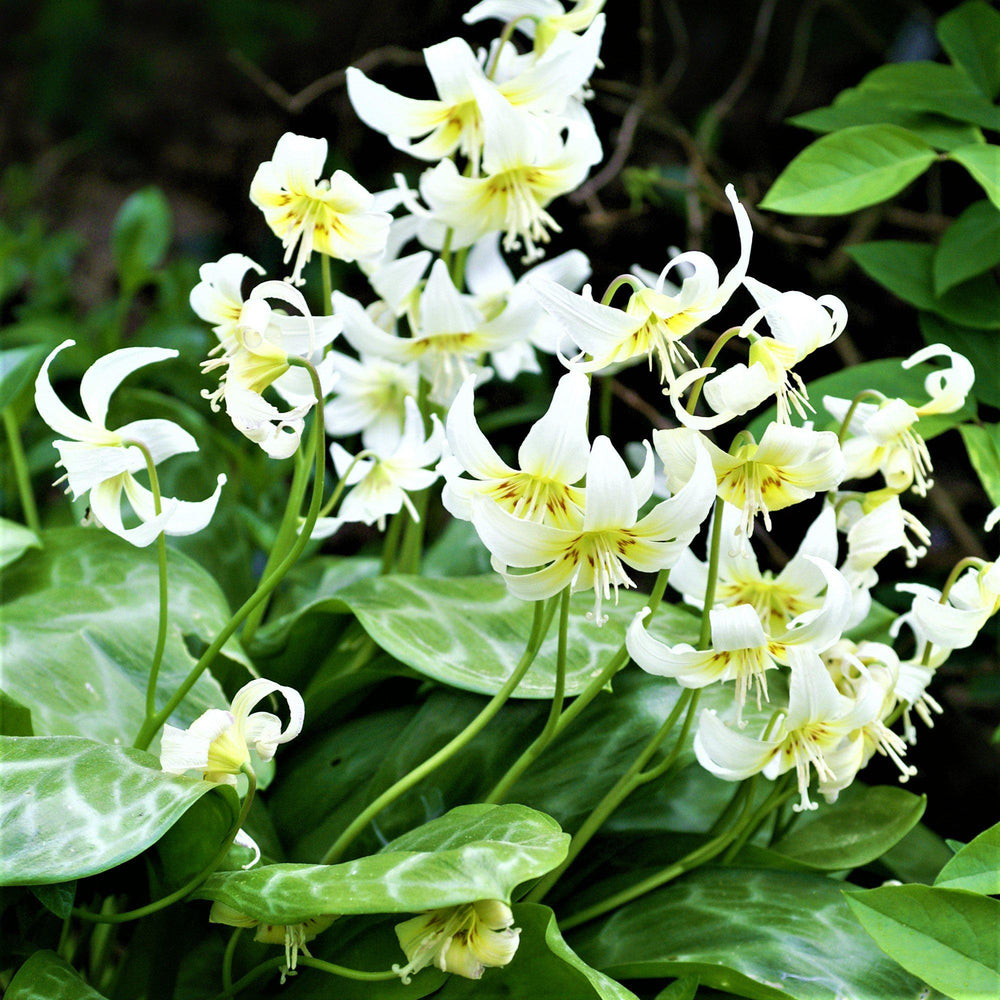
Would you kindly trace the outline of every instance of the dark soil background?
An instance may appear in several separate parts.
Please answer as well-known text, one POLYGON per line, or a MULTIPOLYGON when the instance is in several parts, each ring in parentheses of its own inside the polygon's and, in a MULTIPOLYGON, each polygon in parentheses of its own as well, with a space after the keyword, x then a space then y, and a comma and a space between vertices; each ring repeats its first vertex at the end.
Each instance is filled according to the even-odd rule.
MULTIPOLYGON (((175 214, 175 253, 205 262, 235 249, 276 267, 277 245, 247 197, 250 178, 285 130, 329 138, 334 160, 374 190, 389 185, 396 169, 416 176, 418 166, 356 120, 343 87, 343 67, 360 61, 372 77, 412 96, 431 96, 419 49, 456 33, 486 43, 497 24, 466 28, 460 18, 467 5, 451 1, 347 0, 32 0, 0 0, 0 165, 23 164, 31 169, 40 207, 53 228, 77 232, 84 245, 73 293, 82 311, 114 294, 114 276, 109 241, 111 221, 126 196, 151 183, 163 188, 175 214)), ((595 75, 592 108, 608 157, 584 197, 558 203, 555 213, 565 229, 552 252, 579 245, 591 255, 597 288, 636 262, 658 271, 670 246, 710 249, 724 271, 736 257, 736 235, 721 189, 730 180, 751 207, 811 135, 783 122, 785 118, 822 105, 884 61, 938 58, 933 19, 955 5, 889 0, 609 0, 602 69, 595 75)), ((932 239, 976 194, 957 167, 938 165, 929 178, 892 202, 843 219, 800 219, 757 214, 751 272, 772 285, 843 297, 851 316, 847 335, 802 373, 808 377, 876 357, 907 355, 922 345, 914 312, 864 277, 843 252, 845 244, 871 238, 932 239)), ((948 709, 913 753, 921 772, 911 787, 930 793, 929 823, 942 834, 965 840, 997 820, 1000 763, 988 740, 998 721, 996 632, 975 649, 955 656, 936 692, 948 709)), ((934 532, 934 547, 922 570, 938 584, 961 553, 996 554, 996 539, 984 540, 980 528, 989 507, 954 432, 932 445, 941 489, 935 501, 912 505, 934 532)), ((614 421, 646 434, 649 384, 641 367, 623 374, 614 421)), ((892 770, 873 763, 865 780, 894 781, 892 770)), ((889 589, 880 598, 901 607, 889 589)), ((903 568, 890 562, 885 577, 903 568)))

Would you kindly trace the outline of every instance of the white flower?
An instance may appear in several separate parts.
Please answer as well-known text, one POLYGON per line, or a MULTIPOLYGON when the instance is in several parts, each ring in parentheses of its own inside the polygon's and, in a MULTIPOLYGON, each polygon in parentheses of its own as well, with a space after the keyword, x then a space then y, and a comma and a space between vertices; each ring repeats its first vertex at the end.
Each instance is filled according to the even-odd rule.
POLYGON ((479 496, 489 498, 515 517, 566 527, 579 518, 583 509, 583 489, 574 486, 586 474, 590 447, 587 431, 590 391, 589 381, 581 373, 567 373, 560 380, 546 414, 528 432, 518 452, 518 468, 513 468, 502 460, 479 429, 474 412, 474 378, 466 381, 451 407, 446 419, 447 440, 453 458, 442 464, 447 480, 442 499, 447 510, 459 519, 470 520, 473 514, 472 497, 479 496), (471 479, 462 478, 461 472, 469 473, 471 479))
POLYGON ((799 647, 788 650, 791 673, 788 711, 777 722, 776 731, 759 739, 732 730, 719 719, 714 710, 703 710, 694 740, 694 751, 701 765, 715 775, 729 781, 739 781, 759 772, 772 780, 794 768, 796 772, 800 801, 794 807, 796 811, 815 809, 818 805, 808 797, 811 772, 816 771, 821 791, 830 801, 853 780, 864 759, 864 741, 861 728, 876 717, 880 705, 877 694, 854 699, 841 695, 816 651, 799 647))
POLYGON ((327 156, 327 141, 285 133, 278 141, 271 160, 260 164, 251 184, 250 199, 264 214, 267 224, 283 242, 286 265, 296 255, 291 280, 293 284, 302 284, 301 272, 314 250, 348 262, 377 256, 384 252, 391 216, 373 209, 373 195, 345 172, 337 169, 329 180, 320 179, 327 156))
MULTIPOLYGON (((884 399, 878 404, 862 402, 857 406, 849 425, 850 436, 843 447, 848 479, 865 478, 881 472, 888 486, 898 494, 911 486, 914 492, 922 497, 933 484, 931 458, 925 442, 914 428, 920 417, 955 412, 962 407, 975 379, 974 369, 966 358, 945 345, 935 344, 922 349, 903 362, 901 367, 908 369, 933 357, 944 356, 951 362, 950 367, 932 372, 925 380, 925 388, 930 398, 926 404, 916 407, 899 398, 884 399)), ((826 396, 823 405, 836 420, 844 421, 851 406, 850 400, 826 396)))
POLYGON ((578 32, 586 29, 605 5, 605 0, 577 0, 568 11, 558 0, 482 0, 462 17, 466 24, 474 24, 487 19, 496 19, 506 22, 516 21, 515 28, 534 39, 536 51, 542 52, 565 32, 578 32))
POLYGON ((749 260, 752 232, 746 211, 738 201, 732 184, 725 189, 734 211, 741 243, 741 252, 737 263, 720 284, 718 267, 708 255, 695 250, 675 256, 664 269, 654 287, 649 287, 636 278, 637 286, 624 310, 595 302, 586 288, 584 295, 577 295, 543 278, 533 284, 543 307, 564 327, 566 332, 590 360, 575 362, 583 371, 598 372, 612 365, 646 357, 651 367, 655 356, 660 368, 661 381, 671 383, 679 370, 694 360, 683 338, 718 313, 744 281, 749 260), (673 268, 680 268, 685 274, 680 290, 675 292, 666 279, 673 268))
POLYGON ((480 979, 486 967, 505 967, 513 958, 518 946, 520 929, 513 927, 514 917, 508 905, 498 900, 483 900, 477 902, 433 910, 396 925, 395 932, 407 959, 406 966, 393 965, 393 969, 405 984, 410 983, 412 976, 432 964, 441 970, 472 979, 480 979))
POLYGON ((533 601, 549 598, 569 586, 572 592, 594 589, 595 598, 594 620, 603 624, 602 601, 610 599, 612 589, 635 586, 625 569, 626 565, 641 572, 655 572, 671 566, 695 534, 710 508, 714 493, 714 481, 708 456, 702 453, 695 462, 688 482, 673 497, 656 505, 645 517, 639 519, 639 510, 649 498, 653 482, 651 462, 648 475, 641 474, 634 482, 625 464, 604 435, 595 440, 588 460, 584 512, 569 507, 565 528, 519 519, 491 500, 480 497, 472 498, 472 523, 503 572, 509 591, 520 599, 533 601), (528 573, 512 573, 505 567, 540 568, 528 573))
POLYGON ((780 510, 834 488, 844 476, 844 464, 836 434, 774 423, 767 427, 759 444, 752 439, 737 446, 734 454, 725 453, 697 431, 686 428, 653 431, 653 443, 663 462, 669 486, 674 489, 689 476, 697 456, 703 448, 708 451, 716 474, 719 497, 743 512, 739 529, 746 538, 752 534, 754 520, 758 513, 762 514, 765 525, 770 530, 770 512, 780 510))
POLYGON ((683 687, 700 688, 715 682, 732 680, 736 681, 737 720, 741 726, 742 710, 751 684, 755 684, 758 708, 762 699, 768 700, 766 672, 788 662, 792 649, 806 647, 821 652, 839 640, 851 617, 852 605, 850 588, 846 580, 829 562, 813 557, 802 557, 814 565, 825 580, 827 593, 820 608, 807 610, 788 621, 787 626, 765 629, 756 611, 748 603, 710 609, 712 644, 708 650, 697 650, 685 642, 671 646, 652 637, 642 625, 648 609, 637 615, 628 629, 626 642, 630 655, 641 668, 652 674, 674 677, 683 687))
POLYGON ((75 499, 89 492, 90 514, 104 527, 140 548, 149 544, 162 532, 171 535, 188 535, 203 529, 213 517, 226 476, 220 474, 215 492, 204 501, 192 502, 163 497, 160 514, 156 514, 153 494, 136 480, 134 474, 148 467, 143 451, 128 442, 137 442, 146 447, 155 466, 174 455, 198 451, 194 438, 177 424, 163 419, 137 420, 111 431, 106 426, 110 396, 128 375, 146 365, 177 356, 177 350, 135 347, 114 351, 95 362, 81 378, 80 395, 87 418, 81 418, 68 409, 56 395, 49 380, 49 368, 56 355, 76 341, 66 339, 47 356, 35 381, 35 404, 40 416, 55 432, 67 438, 54 441, 68 489, 75 499), (124 526, 121 509, 123 492, 141 523, 131 528, 124 526))
POLYGON ((301 732, 304 718, 304 704, 301 696, 296 690, 262 678, 257 678, 244 685, 234 697, 229 710, 211 709, 205 712, 184 731, 168 724, 163 727, 160 757, 162 770, 180 775, 192 770, 201 771, 205 780, 236 786, 236 777, 250 761, 251 745, 263 761, 271 761, 278 746, 291 740, 301 732), (276 716, 267 712, 250 712, 256 705, 273 693, 280 693, 286 701, 289 711, 289 723, 284 729, 276 716))
POLYGON ((864 495, 860 501, 849 499, 839 507, 838 520, 840 528, 847 531, 847 553, 843 568, 844 574, 869 590, 879 581, 875 568, 887 554, 898 548, 904 549, 907 566, 912 568, 926 554, 931 538, 930 533, 916 517, 902 508, 898 494, 887 488, 864 495))

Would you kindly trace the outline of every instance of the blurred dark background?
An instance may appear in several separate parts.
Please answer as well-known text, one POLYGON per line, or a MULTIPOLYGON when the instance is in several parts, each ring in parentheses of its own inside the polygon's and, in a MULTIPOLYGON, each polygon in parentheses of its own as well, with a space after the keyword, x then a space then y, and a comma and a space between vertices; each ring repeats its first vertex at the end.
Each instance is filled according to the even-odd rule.
MULTIPOLYGON (((196 264, 237 250, 277 269, 280 248, 247 198, 251 176, 285 130, 329 138, 332 154, 327 166, 348 168, 372 191, 390 185, 397 169, 414 178, 421 167, 356 121, 343 86, 343 68, 358 61, 372 77, 411 96, 432 96, 418 50, 457 33, 484 44, 499 27, 494 21, 469 29, 460 19, 468 3, 331 0, 133 0, 0 0, 0 167, 0 221, 24 217, 58 235, 55 254, 71 312, 83 315, 116 295, 110 228, 126 196, 151 184, 163 189, 174 216, 172 255, 194 282, 196 264)), ((565 228, 551 252, 579 245, 591 255, 597 288, 635 262, 659 271, 671 246, 709 249, 726 271, 737 254, 735 229, 721 190, 729 180, 752 207, 786 164, 813 136, 784 122, 790 115, 821 106, 883 62, 939 57, 933 21, 955 4, 879 0, 613 0, 591 108, 605 144, 606 161, 580 196, 558 204, 554 213, 565 228)), ((912 239, 932 237, 977 194, 957 166, 944 165, 893 202, 844 218, 802 219, 756 213, 752 274, 777 286, 843 297, 851 316, 847 335, 802 372, 807 378, 864 360, 908 354, 922 346, 915 312, 864 277, 843 252, 845 245, 872 237, 912 239)), ((948 836, 967 837, 995 821, 1000 769, 987 740, 997 721, 996 638, 957 657, 943 695, 949 709, 913 754, 921 770, 917 790, 932 790, 930 822, 948 836)), ((984 542, 980 528, 989 507, 954 432, 933 447, 941 489, 934 501, 913 504, 935 535, 925 574, 938 584, 961 553, 996 554, 996 539, 984 542)), ((642 366, 622 374, 614 419, 647 434, 650 386, 642 366)), ((19 317, 16 294, 1 306, 4 325, 19 317)), ((892 769, 874 770, 865 779, 893 781, 892 769)), ((339 282, 359 292, 356 276, 343 271, 339 282)), ((889 561, 885 576, 902 570, 901 562, 889 561)), ((142 323, 141 300, 130 326, 142 323)), ((900 605, 888 588, 879 598, 900 605)))

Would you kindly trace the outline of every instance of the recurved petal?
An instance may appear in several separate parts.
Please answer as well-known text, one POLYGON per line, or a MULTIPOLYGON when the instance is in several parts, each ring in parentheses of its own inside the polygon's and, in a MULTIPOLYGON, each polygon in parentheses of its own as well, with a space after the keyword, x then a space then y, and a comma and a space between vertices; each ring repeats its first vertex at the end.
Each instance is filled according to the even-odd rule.
POLYGON ((587 471, 590 446, 587 428, 590 394, 590 381, 580 372, 569 372, 560 378, 546 414, 534 424, 525 437, 518 453, 519 465, 523 471, 538 477, 571 485, 581 479, 587 471))
MULTIPOLYGON (((217 486, 213 493, 204 500, 195 502, 166 498, 174 511, 164 529, 165 534, 173 536, 184 536, 196 533, 206 527, 213 517, 221 494, 221 489, 228 479, 223 473, 217 477, 217 486)), ((156 517, 153 494, 129 475, 124 482, 125 492, 133 508, 143 521, 156 517)))
POLYGON ((351 66, 345 74, 349 98, 358 117, 371 128, 386 135, 398 136, 410 138, 426 134, 438 125, 447 117, 448 109, 440 100, 418 100, 403 96, 382 85, 368 79, 362 71, 351 66))
POLYGON ((612 354, 628 341, 639 325, 637 319, 618 309, 598 303, 588 294, 589 289, 585 289, 583 295, 573 292, 545 276, 540 275, 530 279, 527 284, 535 294, 544 310, 563 328, 568 336, 584 351, 596 359, 601 359, 612 354))
MULTIPOLYGON (((194 437, 174 422, 163 419, 155 418, 143 420, 134 421, 117 429, 116 433, 125 441, 136 441, 142 443, 149 451, 154 464, 158 464, 174 455, 197 452, 198 446, 194 437)), ((138 460, 133 469, 145 468, 145 460, 138 460)))
POLYGON ((471 498, 472 522, 482 542, 493 555, 506 565, 521 568, 541 566, 557 558, 566 551, 575 534, 567 530, 520 519, 506 512, 491 500, 476 496, 471 498))
POLYGON ((166 527, 174 511, 173 500, 166 500, 161 514, 132 528, 125 528, 122 520, 121 507, 122 481, 119 477, 101 483, 92 489, 90 495, 90 509, 97 521, 108 530, 134 545, 138 547, 148 546, 166 527))
POLYGON ((233 698, 231 709, 237 726, 245 735, 248 743, 254 743, 259 754, 266 760, 273 756, 277 745, 291 740, 301 732, 304 719, 304 703, 302 697, 295 689, 264 678, 255 678, 242 687, 233 698), (283 731, 278 725, 276 731, 272 721, 277 722, 276 718, 268 713, 251 713, 252 709, 261 701, 273 693, 281 694, 286 701, 289 713, 289 722, 283 731))
POLYGON ((477 376, 470 376, 463 384, 453 402, 446 418, 446 429, 448 444, 452 453, 466 472, 480 479, 498 479, 513 474, 513 470, 501 459, 479 428, 474 411, 474 393, 477 381, 477 376))
POLYGON ((711 773, 726 780, 741 780, 761 771, 773 755, 778 745, 776 741, 755 739, 731 729, 720 720, 715 711, 706 709, 702 711, 693 743, 696 756, 700 764, 711 773))
POLYGON ((35 381, 35 403, 37 411, 45 423, 58 434, 64 435, 71 440, 96 444, 106 444, 115 443, 114 436, 105 430, 102 425, 96 425, 76 415, 65 406, 53 390, 49 377, 49 369, 53 360, 64 348, 76 345, 74 340, 65 340, 50 353, 43 363, 35 381))

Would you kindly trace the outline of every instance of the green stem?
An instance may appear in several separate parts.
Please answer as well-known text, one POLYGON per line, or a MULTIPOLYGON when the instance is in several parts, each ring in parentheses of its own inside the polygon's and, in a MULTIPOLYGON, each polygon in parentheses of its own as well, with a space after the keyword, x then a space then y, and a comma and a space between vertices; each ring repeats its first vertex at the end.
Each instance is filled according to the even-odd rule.
POLYGON ((611 376, 600 378, 599 411, 599 425, 601 433, 606 436, 610 436, 611 428, 611 421, 613 398, 613 393, 611 387, 611 376))
POLYGON ((392 785, 365 808, 347 827, 322 858, 322 864, 331 864, 339 860, 346 849, 381 811, 430 774, 468 744, 496 715, 514 691, 537 655, 555 610, 555 600, 549 602, 535 601, 533 623, 524 653, 508 679, 490 701, 468 725, 442 748, 392 785))
MULTIPOLYGON (((985 564, 983 560, 977 557, 964 557, 954 566, 946 580, 939 599, 939 604, 944 604, 948 599, 950 591, 961 575, 968 568, 980 568, 985 564)), ((929 663, 933 644, 928 640, 924 646, 920 663, 926 667, 929 663)))
POLYGON ((11 407, 5 407, 2 412, 5 431, 23 515, 27 526, 36 534, 41 530, 41 526, 37 507, 33 493, 27 462, 21 439, 17 420, 11 407))
POLYGON ((134 745, 139 749, 147 749, 152 740, 200 677, 215 659, 224 645, 258 604, 266 599, 295 563, 308 543, 322 503, 325 474, 325 438, 322 415, 322 391, 317 373, 311 364, 301 358, 289 358, 290 364, 306 368, 310 375, 317 403, 314 419, 315 469, 312 497, 306 520, 293 548, 271 574, 260 582, 256 591, 235 613, 202 655, 175 693, 153 719, 145 722, 137 735, 134 745))
MULTIPOLYGON (((717 339, 707 354, 702 364, 704 368, 711 367, 716 358, 726 344, 732 339, 739 334, 740 327, 732 327, 723 332, 717 339)), ((686 407, 688 413, 693 414, 700 396, 703 386, 707 376, 703 376, 697 380, 692 388, 686 407)))
MULTIPOLYGON (((332 975, 363 982, 371 982, 390 981, 399 977, 394 971, 372 972, 351 969, 300 954, 297 960, 297 966, 314 968, 332 975)), ((279 956, 262 963, 251 970, 232 985, 230 989, 217 996, 214 1000, 227 1000, 237 994, 270 971, 278 971, 286 966, 285 956, 279 956)))
POLYGON ((413 497, 413 504, 418 516, 415 519, 411 513, 408 520, 401 547, 398 568, 400 573, 418 573, 420 565, 425 531, 426 515, 430 493, 429 489, 420 492, 413 497))
POLYGON ((555 684, 552 705, 547 719, 542 731, 526 750, 497 783, 484 801, 488 803, 500 803, 523 772, 538 758, 554 737, 562 710, 565 697, 565 685, 568 639, 568 625, 570 606, 570 590, 567 586, 561 595, 555 684))
POLYGON ((249 782, 247 793, 242 804, 240 812, 219 850, 208 865, 178 889, 166 896, 134 910, 111 914, 96 914, 80 908, 73 908, 71 914, 87 922, 106 924, 118 924, 140 919, 165 908, 183 899, 209 877, 224 860, 237 834, 246 821, 253 801, 256 789, 256 779, 251 769, 247 765, 244 770, 249 782))
POLYGON ((488 79, 493 80, 499 61, 503 47, 510 42, 517 24, 522 20, 529 20, 534 19, 529 15, 519 15, 506 22, 502 30, 492 57, 486 71, 486 75, 488 79))
POLYGON ((386 575, 391 572, 395 560, 404 523, 408 520, 408 514, 402 510, 393 516, 384 540, 381 565, 381 575, 386 575))
POLYGON ((853 398, 842 423, 838 435, 838 442, 842 447, 846 438, 851 420, 859 405, 865 398, 870 397, 880 402, 884 401, 885 398, 883 394, 875 390, 862 390, 853 398))
POLYGON ((641 281, 631 274, 624 274, 619 276, 610 283, 601 300, 601 305, 610 305, 618 289, 626 285, 630 285, 634 292, 639 290, 644 287, 641 281))
POLYGON ((333 314, 332 295, 332 284, 330 258, 325 254, 321 254, 320 259, 324 315, 330 316, 333 314))
POLYGON ((233 992, 232 969, 235 950, 243 930, 243 927, 236 927, 231 935, 224 952, 222 966, 222 970, 223 990, 225 994, 231 996, 233 992))
POLYGON ((718 579, 720 554, 722 520, 724 508, 723 501, 716 499, 711 530, 709 561, 698 648, 706 651, 711 645, 711 626, 710 613, 714 605, 718 579))

